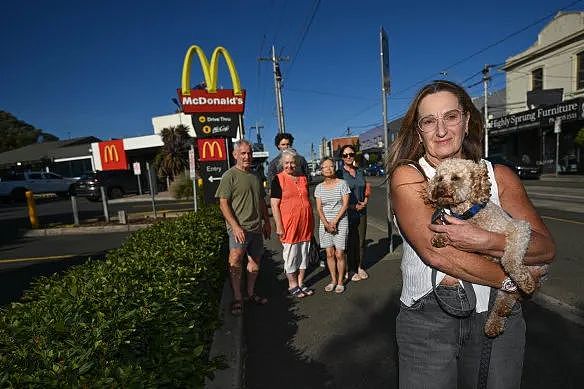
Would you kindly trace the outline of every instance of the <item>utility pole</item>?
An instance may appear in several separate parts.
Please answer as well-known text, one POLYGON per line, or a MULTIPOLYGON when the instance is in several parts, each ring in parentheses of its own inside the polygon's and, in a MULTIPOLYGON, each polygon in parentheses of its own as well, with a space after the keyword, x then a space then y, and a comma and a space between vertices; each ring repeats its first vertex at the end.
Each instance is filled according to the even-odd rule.
POLYGON ((482 71, 483 75, 483 78, 484 96, 484 142, 485 151, 484 158, 488 157, 489 153, 488 125, 488 106, 487 102, 488 96, 488 83, 491 79, 490 74, 490 67, 495 66, 486 64, 485 65, 482 71))
POLYGON ((259 58, 260 61, 271 61, 273 65, 274 80, 274 84, 276 101, 276 106, 278 117, 278 125, 279 133, 283 133, 286 132, 285 125, 283 105, 282 92, 281 93, 282 85, 282 79, 283 79, 280 67, 280 61, 287 61, 290 59, 287 57, 276 57, 275 46, 272 46, 272 54, 271 58, 259 58))
POLYGON ((261 136, 261 132, 260 132, 264 127, 263 125, 259 125, 256 121, 256 125, 255 126, 251 126, 249 130, 254 129, 256 130, 256 144, 259 145, 257 146, 262 148, 262 150, 256 150, 259 151, 263 151, 263 145, 261 136))

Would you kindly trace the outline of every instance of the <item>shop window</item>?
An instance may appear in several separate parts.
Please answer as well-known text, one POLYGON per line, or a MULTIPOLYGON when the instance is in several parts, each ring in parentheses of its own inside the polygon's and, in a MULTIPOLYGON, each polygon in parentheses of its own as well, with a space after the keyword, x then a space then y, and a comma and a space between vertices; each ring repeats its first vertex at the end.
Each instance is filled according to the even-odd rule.
POLYGON ((532 89, 533 91, 538 90, 542 90, 543 88, 543 68, 539 68, 532 71, 532 89))
POLYGON ((581 52, 577 54, 577 90, 584 89, 584 52, 581 52))

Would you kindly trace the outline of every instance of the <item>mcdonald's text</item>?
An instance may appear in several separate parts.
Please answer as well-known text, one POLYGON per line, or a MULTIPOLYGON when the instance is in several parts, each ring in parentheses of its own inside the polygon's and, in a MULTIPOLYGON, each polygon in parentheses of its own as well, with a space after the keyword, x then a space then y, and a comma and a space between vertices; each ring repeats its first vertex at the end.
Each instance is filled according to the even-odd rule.
POLYGON ((233 90, 218 90, 212 94, 203 89, 192 89, 188 95, 184 95, 179 88, 178 93, 183 112, 188 114, 205 113, 243 113, 245 106, 245 92, 243 89, 240 96, 236 96, 233 90))

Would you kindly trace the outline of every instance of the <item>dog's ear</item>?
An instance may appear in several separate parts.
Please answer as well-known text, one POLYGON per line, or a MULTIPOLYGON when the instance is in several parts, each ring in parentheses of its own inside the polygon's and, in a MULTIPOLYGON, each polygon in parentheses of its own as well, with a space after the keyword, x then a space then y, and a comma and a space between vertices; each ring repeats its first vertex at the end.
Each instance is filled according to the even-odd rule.
POLYGON ((481 161, 480 163, 475 164, 471 173, 472 180, 471 197, 471 201, 474 203, 484 203, 488 202, 490 198, 490 194, 491 184, 489 180, 487 167, 485 162, 481 161))

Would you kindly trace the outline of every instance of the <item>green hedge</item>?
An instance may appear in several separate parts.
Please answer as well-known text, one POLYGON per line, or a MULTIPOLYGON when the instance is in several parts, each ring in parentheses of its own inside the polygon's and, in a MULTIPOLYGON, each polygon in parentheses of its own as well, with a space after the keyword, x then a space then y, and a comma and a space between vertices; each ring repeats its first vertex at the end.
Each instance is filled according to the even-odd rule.
POLYGON ((39 278, 21 301, 3 309, 0 315, 0 386, 5 387, 84 387, 88 388, 135 387, 203 387, 205 377, 212 377, 213 371, 223 366, 220 359, 209 360, 208 354, 214 330, 219 327, 218 308, 225 275, 226 239, 224 223, 217 208, 212 207, 159 223, 134 233, 120 248, 110 252, 103 261, 91 260, 60 275, 39 278))

